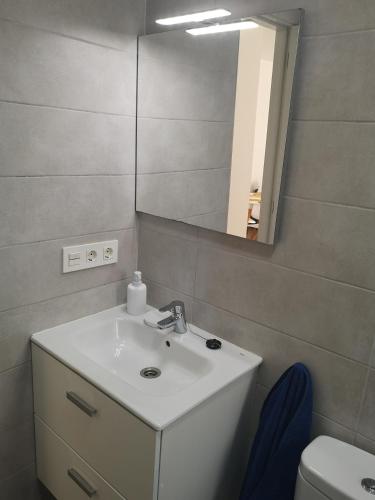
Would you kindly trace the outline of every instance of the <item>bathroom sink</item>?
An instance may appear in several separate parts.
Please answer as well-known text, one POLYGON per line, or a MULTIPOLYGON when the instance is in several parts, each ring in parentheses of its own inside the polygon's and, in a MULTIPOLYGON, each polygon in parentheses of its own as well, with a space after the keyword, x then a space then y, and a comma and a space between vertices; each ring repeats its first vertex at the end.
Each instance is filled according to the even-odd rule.
POLYGON ((72 369, 155 429, 159 430, 164 428, 217 392, 257 367, 263 361, 260 357, 223 340, 221 350, 207 349, 206 340, 215 336, 190 324, 186 334, 178 334, 172 331, 162 331, 146 326, 143 321, 143 317, 135 317, 127 314, 123 305, 34 334, 31 338, 33 342, 72 369))
POLYGON ((109 320, 92 328, 85 329, 72 337, 72 345, 84 355, 137 389, 147 394, 157 396, 166 396, 177 392, 208 374, 213 367, 213 363, 203 356, 189 348, 188 343, 183 342, 183 336, 167 340, 166 334, 133 321, 122 319, 109 320))

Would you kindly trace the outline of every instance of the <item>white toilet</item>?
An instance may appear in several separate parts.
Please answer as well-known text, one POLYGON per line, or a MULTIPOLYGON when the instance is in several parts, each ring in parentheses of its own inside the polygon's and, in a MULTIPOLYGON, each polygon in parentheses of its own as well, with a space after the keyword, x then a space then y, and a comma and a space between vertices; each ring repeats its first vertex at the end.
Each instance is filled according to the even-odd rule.
POLYGON ((375 500, 375 456, 353 446, 335 439, 325 436, 320 436, 311 443, 303 452, 300 463, 295 496, 295 500, 375 500))

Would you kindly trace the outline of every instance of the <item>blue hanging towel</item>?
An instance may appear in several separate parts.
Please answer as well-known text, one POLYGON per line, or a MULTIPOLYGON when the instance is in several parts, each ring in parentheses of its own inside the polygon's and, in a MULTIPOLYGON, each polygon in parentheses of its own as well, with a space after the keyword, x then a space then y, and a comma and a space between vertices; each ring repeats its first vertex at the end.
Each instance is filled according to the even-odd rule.
POLYGON ((309 444, 312 418, 312 404, 313 394, 311 377, 307 368, 302 363, 297 363, 289 368, 280 378, 270 392, 265 401, 261 412, 259 426, 253 444, 241 495, 240 500, 293 500, 299 462, 303 449, 309 444))

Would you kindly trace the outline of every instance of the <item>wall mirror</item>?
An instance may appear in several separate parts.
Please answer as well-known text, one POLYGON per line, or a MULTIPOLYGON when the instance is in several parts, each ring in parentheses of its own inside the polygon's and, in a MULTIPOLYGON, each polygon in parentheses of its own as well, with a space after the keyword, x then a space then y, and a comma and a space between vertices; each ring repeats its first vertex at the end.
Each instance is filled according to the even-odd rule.
POLYGON ((136 207, 138 211, 269 244, 274 242, 275 229, 289 119, 293 80, 300 29, 301 10, 294 10, 275 14, 258 16, 220 24, 199 23, 198 29, 181 29, 143 36, 139 40, 137 137, 137 176, 136 207))

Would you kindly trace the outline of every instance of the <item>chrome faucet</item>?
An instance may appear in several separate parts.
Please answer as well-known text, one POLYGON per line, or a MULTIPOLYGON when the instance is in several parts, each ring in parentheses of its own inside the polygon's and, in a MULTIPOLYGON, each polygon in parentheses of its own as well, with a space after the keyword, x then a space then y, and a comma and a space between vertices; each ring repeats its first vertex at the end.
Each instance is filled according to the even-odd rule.
POLYGON ((160 308, 159 311, 162 312, 171 311, 171 316, 164 319, 158 322, 158 328, 165 329, 174 326, 174 331, 177 333, 182 334, 187 332, 187 328, 185 308, 184 303, 181 301, 174 300, 169 304, 160 308))

